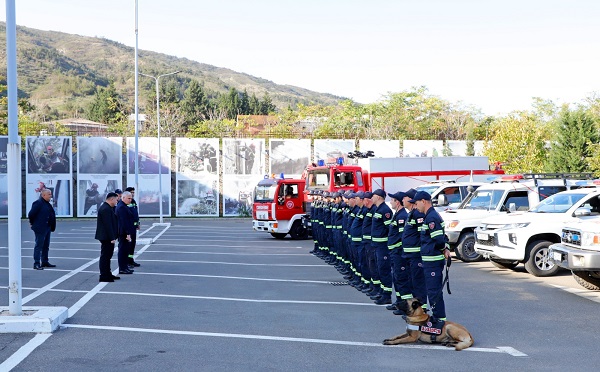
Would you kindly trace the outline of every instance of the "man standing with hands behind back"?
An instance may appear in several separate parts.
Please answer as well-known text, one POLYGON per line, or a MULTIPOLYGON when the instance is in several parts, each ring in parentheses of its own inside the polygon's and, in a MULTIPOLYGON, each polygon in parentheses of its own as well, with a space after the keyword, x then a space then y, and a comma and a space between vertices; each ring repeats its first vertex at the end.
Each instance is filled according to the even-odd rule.
POLYGON ((34 260, 33 268, 36 270, 43 270, 43 267, 57 267, 50 263, 48 257, 51 231, 52 233, 56 227, 56 219, 55 212, 51 204, 49 203, 52 196, 51 190, 44 188, 40 192, 40 198, 32 203, 32 207, 28 214, 30 225, 35 234, 35 243, 33 256, 34 260))
POLYGON ((130 245, 132 241, 132 237, 136 232, 134 212, 127 205, 131 203, 132 197, 130 192, 126 191, 121 194, 121 200, 117 203, 116 210, 116 214, 118 218, 118 239, 119 243, 118 246, 119 250, 118 252, 119 274, 132 274, 134 271, 128 267, 128 257, 130 250, 130 245))
POLYGON ((120 277, 111 275, 110 262, 114 252, 115 241, 117 240, 118 232, 118 220, 114 210, 117 203, 118 194, 112 192, 107 194, 105 202, 100 207, 97 214, 97 225, 95 238, 101 242, 101 250, 99 262, 99 267, 100 275, 99 282, 114 282, 115 279, 120 279, 120 277))

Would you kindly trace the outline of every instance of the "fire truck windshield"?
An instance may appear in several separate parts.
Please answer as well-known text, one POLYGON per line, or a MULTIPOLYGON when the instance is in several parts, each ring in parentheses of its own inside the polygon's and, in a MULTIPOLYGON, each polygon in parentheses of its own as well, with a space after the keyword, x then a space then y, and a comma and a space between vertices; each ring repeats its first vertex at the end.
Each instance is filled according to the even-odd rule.
POLYGON ((307 177, 308 189, 323 189, 325 190, 329 188, 330 181, 329 178, 329 169, 321 169, 317 170, 309 170, 307 177))
POLYGON ((255 191, 255 202, 270 202, 275 200, 277 187, 278 185, 275 183, 270 185, 260 185, 256 186, 255 191))

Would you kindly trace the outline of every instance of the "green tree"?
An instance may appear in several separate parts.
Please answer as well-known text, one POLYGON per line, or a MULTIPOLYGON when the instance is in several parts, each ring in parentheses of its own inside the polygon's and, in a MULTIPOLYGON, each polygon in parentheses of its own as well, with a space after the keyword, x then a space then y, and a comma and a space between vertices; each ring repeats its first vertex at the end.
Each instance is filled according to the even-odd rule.
POLYGON ((555 172, 584 172, 589 170, 589 160, 593 155, 593 150, 591 145, 599 143, 598 126, 590 114, 582 107, 572 110, 565 106, 561 111, 551 144, 551 149, 549 153, 548 170, 555 172))
POLYGON ((273 103, 272 100, 267 92, 265 92, 259 106, 259 114, 262 115, 268 115, 271 113, 276 111, 276 107, 273 103))
POLYGON ((198 122, 207 118, 208 100, 207 96, 202 87, 196 80, 192 80, 185 92, 183 100, 181 102, 181 109, 185 120, 184 125, 185 131, 190 126, 198 122))
POLYGON ((121 120, 125 112, 124 107, 118 94, 112 82, 108 87, 97 87, 94 98, 87 108, 86 113, 86 119, 107 124, 113 124, 121 120))
POLYGON ((493 126, 493 133, 491 136, 491 141, 484 146, 484 155, 489 157, 490 162, 501 162, 507 173, 542 172, 544 168, 547 152, 545 148, 545 142, 548 132, 546 126, 534 115, 528 112, 515 112, 497 120, 493 126))
POLYGON ((256 93, 252 93, 252 96, 250 97, 249 104, 249 113, 253 115, 259 115, 260 113, 260 101, 255 94, 256 93))
POLYGON ((240 103, 240 114, 244 115, 248 115, 252 114, 250 107, 250 101, 249 96, 246 89, 245 88, 241 96, 240 103))

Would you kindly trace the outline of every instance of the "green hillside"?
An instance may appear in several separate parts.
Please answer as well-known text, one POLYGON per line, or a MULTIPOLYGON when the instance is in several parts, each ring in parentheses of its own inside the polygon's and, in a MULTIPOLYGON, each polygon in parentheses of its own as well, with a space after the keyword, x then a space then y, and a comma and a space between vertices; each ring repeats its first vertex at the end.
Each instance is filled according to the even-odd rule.
MULTIPOLYGON (((97 86, 106 86, 112 81, 121 97, 133 111, 134 93, 134 48, 107 39, 82 36, 50 31, 43 31, 25 27, 17 27, 17 57, 19 90, 21 95, 28 98, 31 103, 37 107, 38 119, 59 118, 81 116, 85 108, 91 100, 97 86)), ((294 107, 297 103, 312 104, 334 104, 343 98, 328 94, 324 94, 293 86, 276 84, 271 81, 227 69, 150 51, 139 50, 139 71, 153 75, 178 70, 182 71, 176 76, 182 93, 192 79, 201 83, 209 94, 226 93, 231 87, 261 97, 267 92, 277 108, 294 107)), ((140 105, 143 106, 149 93, 153 91, 154 83, 142 77, 139 81, 141 93, 140 105)), ((6 51, 3 47, 0 51, 0 64, 6 72, 6 51)), ((6 24, 0 21, 0 39, 5 40, 6 24)))

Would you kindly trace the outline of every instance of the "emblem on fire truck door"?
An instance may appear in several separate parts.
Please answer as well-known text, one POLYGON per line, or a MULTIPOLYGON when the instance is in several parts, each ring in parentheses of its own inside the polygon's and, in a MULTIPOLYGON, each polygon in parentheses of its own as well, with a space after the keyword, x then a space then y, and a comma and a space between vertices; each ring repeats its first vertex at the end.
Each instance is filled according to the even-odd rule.
POLYGON ((288 209, 292 209, 294 206, 294 202, 290 200, 291 201, 287 201, 286 204, 285 204, 288 209))

